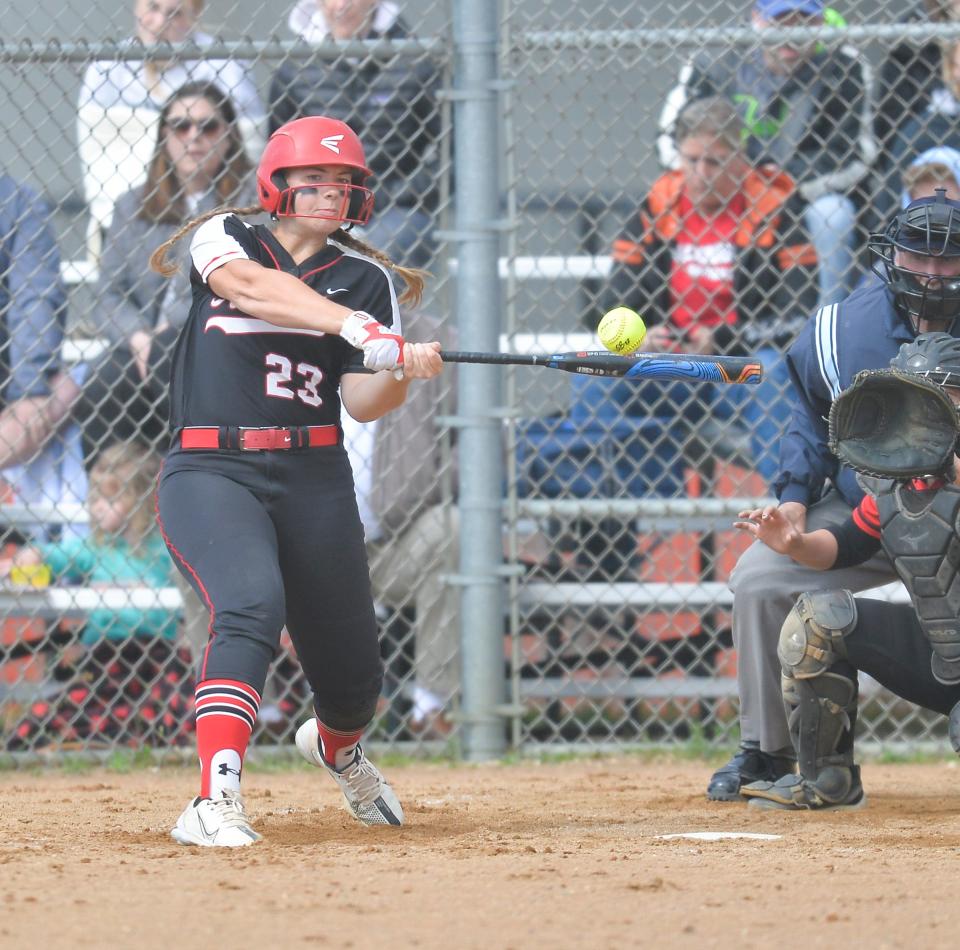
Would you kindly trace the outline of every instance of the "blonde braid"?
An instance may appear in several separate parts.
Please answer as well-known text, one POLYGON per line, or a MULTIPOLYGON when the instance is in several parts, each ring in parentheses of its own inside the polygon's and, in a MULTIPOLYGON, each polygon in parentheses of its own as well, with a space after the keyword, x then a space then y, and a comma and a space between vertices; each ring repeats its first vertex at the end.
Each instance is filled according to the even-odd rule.
POLYGON ((400 276, 406 284, 406 288, 398 299, 400 303, 415 306, 419 304, 422 298, 426 278, 430 276, 430 272, 423 269, 399 266, 385 253, 365 243, 343 229, 339 229, 331 235, 331 239, 378 262, 400 276))
POLYGON ((262 206, 258 204, 239 208, 219 207, 194 217, 177 230, 169 239, 155 249, 150 258, 149 263, 152 270, 168 278, 177 272, 179 266, 176 262, 166 261, 166 254, 185 234, 204 222, 218 215, 225 214, 233 214, 242 216, 262 213, 262 206))

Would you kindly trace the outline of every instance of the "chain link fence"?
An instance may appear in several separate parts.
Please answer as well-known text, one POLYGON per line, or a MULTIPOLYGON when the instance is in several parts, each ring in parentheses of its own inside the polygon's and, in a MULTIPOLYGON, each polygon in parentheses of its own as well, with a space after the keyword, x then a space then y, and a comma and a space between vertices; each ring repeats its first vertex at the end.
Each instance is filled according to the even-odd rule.
MULTIPOLYGON (((759 14, 792 6, 737 4, 550 5, 549 11, 508 3, 504 29, 505 158, 512 223, 505 263, 507 333, 511 347, 552 352, 597 346, 592 334, 605 310, 625 303, 645 316, 654 348, 759 354, 767 374, 758 390, 617 382, 516 370, 510 377, 515 466, 508 508, 524 573, 512 586, 511 699, 519 712, 515 741, 600 743, 671 741, 697 735, 729 744, 737 728, 735 665, 727 580, 747 541, 729 528, 736 512, 772 495, 780 439, 792 402, 782 354, 808 316, 870 279, 865 237, 885 224, 908 190, 915 197, 942 185, 955 194, 957 130, 956 11, 842 4, 825 11, 825 23, 854 29, 832 37, 802 31, 804 16, 767 21, 759 14), (784 170, 791 180, 782 191, 777 176, 784 170), (796 29, 776 41, 778 27, 796 29)), ((862 738, 879 741, 942 737, 942 725, 865 681, 862 738)))
MULTIPOLYGON (((188 240, 177 247, 180 270, 169 282, 148 270, 147 257, 191 216, 223 203, 240 207, 256 202, 251 169, 270 130, 299 115, 325 113, 344 118, 360 133, 376 176, 377 213, 363 237, 401 262, 433 271, 423 311, 406 317, 409 336, 454 344, 471 313, 453 313, 459 246, 454 200, 458 151, 479 150, 500 174, 501 271, 486 290, 503 301, 503 347, 526 352, 593 348, 599 315, 623 302, 645 314, 652 344, 668 349, 761 354, 767 374, 762 388, 632 384, 523 369, 504 373, 504 565, 491 566, 506 590, 503 628, 501 718, 511 744, 671 742, 699 734, 727 743, 736 727, 736 657, 730 636, 729 573, 746 544, 729 526, 736 511, 770 495, 790 399, 782 353, 808 315, 868 278, 864 238, 900 204, 902 191, 960 186, 960 31, 945 12, 915 12, 904 27, 898 4, 840 5, 826 22, 856 27, 842 35, 795 32, 780 45, 760 41, 749 3, 633 4, 501 0, 498 44, 501 141, 459 138, 454 112, 462 88, 453 39, 458 1, 304 0, 281 11, 253 0, 216 8, 142 0, 121 11, 76 3, 54 13, 16 1, 21 25, 0 49, 0 131, 6 157, 0 187, 4 405, 0 418, 1 515, 4 574, 0 644, 0 724, 5 752, 28 758, 44 751, 190 746, 194 664, 207 637, 207 613, 173 568, 148 518, 154 473, 167 444, 165 383, 172 348, 189 311, 188 240), (340 15, 344 35, 334 43, 326 15, 340 15), (123 511, 118 524, 102 511, 105 498, 123 511)), ((447 373, 434 385, 414 388, 403 418, 370 434, 345 422, 368 531, 371 573, 382 626, 385 688, 372 739, 439 748, 461 734, 461 545, 457 471, 478 461, 456 450, 457 378, 447 373)), ((311 700, 285 636, 260 709, 260 745, 288 742, 311 700)), ((942 738, 937 722, 865 683, 862 730, 876 741, 942 738)))

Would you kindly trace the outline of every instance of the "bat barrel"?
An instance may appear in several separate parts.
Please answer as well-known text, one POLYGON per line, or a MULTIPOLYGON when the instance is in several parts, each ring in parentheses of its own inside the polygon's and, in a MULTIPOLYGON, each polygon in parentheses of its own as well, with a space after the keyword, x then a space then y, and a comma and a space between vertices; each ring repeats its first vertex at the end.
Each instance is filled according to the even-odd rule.
POLYGON ((545 355, 455 351, 445 351, 440 354, 445 362, 515 365, 536 365, 584 375, 607 376, 638 380, 705 382, 721 384, 758 384, 763 376, 762 364, 755 358, 674 353, 642 353, 629 356, 620 356, 604 351, 582 351, 545 355))

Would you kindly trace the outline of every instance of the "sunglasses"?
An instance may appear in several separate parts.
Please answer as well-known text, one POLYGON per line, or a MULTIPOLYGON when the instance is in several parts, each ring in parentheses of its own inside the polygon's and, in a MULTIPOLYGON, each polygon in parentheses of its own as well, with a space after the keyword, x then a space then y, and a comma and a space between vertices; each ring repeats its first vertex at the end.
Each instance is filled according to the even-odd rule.
POLYGON ((198 134, 205 136, 217 134, 223 128, 223 123, 218 117, 210 117, 202 120, 195 120, 188 118, 182 118, 168 119, 165 124, 175 135, 185 135, 195 128, 198 134))

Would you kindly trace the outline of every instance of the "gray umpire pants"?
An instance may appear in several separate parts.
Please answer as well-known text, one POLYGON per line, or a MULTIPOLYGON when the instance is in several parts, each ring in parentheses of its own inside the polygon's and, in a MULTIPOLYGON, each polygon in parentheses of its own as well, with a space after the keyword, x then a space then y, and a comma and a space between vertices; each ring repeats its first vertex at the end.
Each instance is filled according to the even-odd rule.
MULTIPOLYGON (((742 555, 730 577, 729 585, 734 594, 732 625, 733 640, 738 656, 738 687, 740 703, 741 740, 759 741, 761 750, 772 753, 791 747, 781 690, 781 675, 777 649, 781 627, 799 595, 805 591, 845 588, 857 592, 882 585, 897 578, 892 566, 882 551, 863 564, 838 570, 816 571, 801 565, 755 541, 742 555)), ((830 491, 824 498, 809 508, 806 523, 807 530, 840 525, 850 516, 851 508, 836 491, 830 491)))

